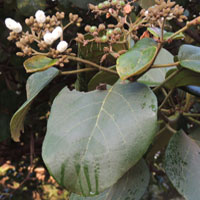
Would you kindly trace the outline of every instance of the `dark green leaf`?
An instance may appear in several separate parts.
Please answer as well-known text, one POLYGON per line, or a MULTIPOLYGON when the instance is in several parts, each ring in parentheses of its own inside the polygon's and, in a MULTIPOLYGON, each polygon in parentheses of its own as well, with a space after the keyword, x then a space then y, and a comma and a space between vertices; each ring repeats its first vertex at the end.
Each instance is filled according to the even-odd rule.
POLYGON ((179 50, 178 57, 181 66, 188 69, 196 72, 200 72, 200 47, 195 46, 191 45, 182 45, 179 50))
POLYGON ((145 85, 138 83, 130 83, 126 84, 116 84, 107 90, 96 90, 88 93, 73 91, 69 91, 67 87, 63 89, 55 99, 53 103, 47 127, 47 131, 43 146, 42 156, 47 167, 58 183, 74 193, 80 194, 88 196, 100 193, 114 184, 120 178, 143 156, 154 137, 157 125, 157 99, 150 89, 145 85))
POLYGON ((136 43, 133 48, 132 48, 124 54, 120 56, 117 60, 117 66, 116 64, 117 71, 121 79, 124 80, 132 76, 139 75, 148 70, 152 63, 152 62, 156 55, 157 49, 157 43, 152 39, 148 38, 144 38, 136 43))
POLYGON ((200 195, 200 173, 199 169, 200 163, 200 148, 194 140, 188 136, 182 131, 180 131, 180 132, 174 135, 170 141, 170 142, 167 148, 165 158, 165 170, 169 178, 173 184, 176 189, 187 199, 189 200, 193 200, 197 199, 200 195))
POLYGON ((17 8, 19 9, 20 13, 24 15, 25 16, 29 16, 34 15, 37 10, 45 10, 46 6, 46 0, 17 0, 17 8))
POLYGON ((92 197, 82 197, 78 195, 74 194, 71 195, 70 200, 126 200, 130 199, 139 200, 143 195, 146 190, 147 187, 149 182, 150 176, 149 170, 144 160, 142 159, 133 167, 121 178, 120 178, 118 182, 110 188, 108 189, 104 192, 96 196, 92 197))
MULTIPOLYGON (((119 79, 118 75, 116 75, 102 71, 99 72, 94 76, 93 77, 88 84, 88 91, 92 91, 92 90, 96 89, 97 86, 101 83, 105 83, 111 85, 112 85, 117 82, 118 78, 119 79)), ((114 66, 112 67, 109 68, 111 69, 116 69, 116 67, 114 66)))
POLYGON ((24 129, 24 120, 27 113, 34 99, 44 87, 50 83, 59 73, 59 72, 60 71, 55 68, 51 68, 43 72, 38 72, 33 74, 28 78, 26 86, 27 96, 27 101, 16 111, 11 120, 10 125, 11 132, 11 136, 14 141, 18 142, 20 137, 20 133, 22 131, 23 133, 24 129))
MULTIPOLYGON (((171 67, 167 68, 159 68, 151 69, 147 72, 140 78, 139 77, 138 82, 140 82, 146 84, 150 86, 156 86, 161 84, 165 79, 166 74, 169 69, 171 69, 171 67)), ((154 63, 154 64, 159 65, 173 63, 174 56, 168 51, 167 50, 162 48, 157 57, 154 63)))
POLYGON ((56 59, 52 59, 48 57, 40 55, 36 55, 38 56, 34 56, 28 59, 24 62, 24 66, 26 70, 26 72, 30 73, 32 72, 43 71, 51 67, 56 64, 58 60, 56 59))
MULTIPOLYGON (((200 73, 197 73, 190 70, 185 69, 181 71, 178 74, 169 81, 164 85, 168 88, 171 89, 175 88, 189 85, 193 85, 200 86, 200 73)), ((173 69, 167 72, 169 73, 166 74, 166 78, 167 77, 176 71, 178 69, 173 69)))

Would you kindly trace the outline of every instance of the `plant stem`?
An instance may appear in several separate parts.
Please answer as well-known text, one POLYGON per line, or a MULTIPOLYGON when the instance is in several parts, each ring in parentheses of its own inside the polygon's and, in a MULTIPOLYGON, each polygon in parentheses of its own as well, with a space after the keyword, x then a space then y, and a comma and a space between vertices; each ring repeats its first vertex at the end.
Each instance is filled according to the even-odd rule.
POLYGON ((188 119, 192 122, 198 124, 196 125, 200 125, 200 121, 195 119, 192 117, 187 117, 187 119, 188 119))
POLYGON ((71 56, 67 56, 68 59, 71 60, 79 62, 90 65, 91 66, 99 69, 100 70, 108 72, 114 74, 118 75, 118 73, 114 70, 112 70, 108 68, 104 67, 90 61, 77 57, 71 56))
POLYGON ((146 21, 143 19, 141 18, 143 17, 139 17, 133 24, 132 28, 131 26, 126 35, 128 36, 135 28, 136 27, 140 24, 144 23, 146 21), (140 20, 141 20, 141 21, 140 22, 140 20))
POLYGON ((63 75, 67 75, 76 74, 89 71, 95 71, 98 69, 94 68, 83 68, 85 69, 81 69, 69 71, 61 71, 60 74, 63 75))
POLYGON ((166 124, 166 128, 171 132, 174 134, 178 133, 177 132, 176 130, 172 128, 169 124, 166 124))
POLYGON ((63 31, 71 25, 74 23, 72 22, 69 23, 63 27, 63 31))
POLYGON ((172 67, 176 66, 180 64, 180 62, 174 62, 176 63, 172 63, 160 65, 154 65, 150 68, 163 68, 172 67))
POLYGON ((31 50, 35 53, 32 55, 41 55, 48 56, 48 53, 44 53, 36 51, 35 49, 31 48, 31 50))
POLYGON ((165 79, 165 81, 158 86, 153 89, 153 92, 157 91, 159 89, 165 85, 165 84, 179 73, 181 73, 179 72, 183 69, 179 69, 174 72, 169 76, 165 79))
POLYGON ((193 21, 189 22, 182 28, 173 34, 168 38, 168 41, 172 39, 177 35, 182 32, 186 31, 190 26, 195 25, 191 22, 193 21))
POLYGON ((166 19, 164 18, 162 22, 161 29, 161 35, 160 39, 161 43, 163 43, 164 35, 164 27, 166 19))
POLYGON ((175 89, 171 89, 170 91, 165 98, 162 103, 159 107, 160 110, 165 104, 169 98, 172 94, 174 90, 175 89))
POLYGON ((189 113, 183 112, 182 115, 188 117, 200 117, 200 113, 189 113))
POLYGON ((170 110, 166 109, 161 109, 160 111, 168 115, 171 115, 172 113, 170 110))

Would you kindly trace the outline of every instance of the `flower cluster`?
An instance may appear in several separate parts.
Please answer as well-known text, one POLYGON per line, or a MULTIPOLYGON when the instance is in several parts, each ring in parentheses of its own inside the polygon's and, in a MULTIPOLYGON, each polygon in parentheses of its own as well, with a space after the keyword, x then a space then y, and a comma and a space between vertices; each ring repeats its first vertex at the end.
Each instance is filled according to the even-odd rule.
MULTIPOLYGON (((87 34, 85 35, 78 33, 76 38, 75 40, 80 43, 84 46, 88 44, 89 43, 94 42, 99 44, 103 43, 105 55, 102 57, 101 61, 103 61, 106 57, 106 55, 111 55, 115 58, 116 58, 126 51, 122 51, 114 47, 116 44, 124 46, 124 45, 127 46, 127 36, 128 30, 132 25, 129 19, 129 15, 133 11, 134 7, 134 3, 138 0, 127 1, 129 0, 107 0, 97 5, 89 4, 89 7, 91 11, 97 15, 105 15, 107 19, 108 18, 114 18, 116 22, 116 24, 108 24, 106 27, 103 23, 96 26, 85 25, 85 30, 87 34)), ((131 33, 131 37, 137 40, 137 30, 139 26, 135 26, 132 30, 131 33)))
POLYGON ((183 16, 184 9, 182 6, 176 5, 175 5, 176 3, 170 0, 168 0, 166 3, 165 0, 155 0, 156 4, 156 5, 151 7, 147 10, 145 12, 144 8, 141 12, 141 15, 145 17, 148 22, 157 26, 161 20, 162 21, 164 19, 169 21, 175 18, 180 22, 184 22, 182 21, 187 19, 187 18, 184 14, 183 16))
POLYGON ((16 46, 21 49, 21 52, 17 52, 18 56, 44 55, 54 58, 58 58, 59 60, 58 64, 62 67, 64 63, 68 62, 64 54, 75 55, 71 53, 72 49, 68 47, 68 43, 63 40, 63 31, 70 25, 74 23, 80 25, 82 19, 78 17, 78 15, 69 14, 70 23, 63 27, 62 20, 65 16, 64 12, 58 12, 54 15, 50 17, 45 15, 44 11, 38 10, 35 15, 30 17, 25 20, 26 25, 30 27, 30 31, 23 32, 21 24, 10 18, 5 19, 5 24, 8 29, 11 30, 8 40, 12 40, 16 42, 16 46), (33 43, 37 43, 37 49, 33 48, 33 43))

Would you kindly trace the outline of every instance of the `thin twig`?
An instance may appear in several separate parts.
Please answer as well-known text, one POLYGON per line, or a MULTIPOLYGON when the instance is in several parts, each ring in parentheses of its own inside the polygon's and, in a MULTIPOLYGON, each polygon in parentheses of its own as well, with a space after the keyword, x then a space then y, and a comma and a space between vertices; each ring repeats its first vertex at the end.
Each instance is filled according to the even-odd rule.
POLYGON ((200 113, 189 113, 183 112, 182 114, 183 116, 192 117, 200 117, 200 113))
POLYGON ((181 63, 180 62, 176 62, 174 63, 165 64, 159 65, 154 65, 150 68, 164 68, 177 66, 181 63))
POLYGON ((178 131, 174 129, 168 124, 166 124, 166 128, 171 132, 174 134, 178 133, 176 132, 178 131))
MULTIPOLYGON (((187 23, 184 27, 180 29, 169 37, 168 40, 168 41, 172 39, 177 35, 180 33, 181 33, 187 30, 190 26, 195 25, 193 23, 193 19, 192 21, 188 22, 187 23)), ((195 19, 194 18, 194 20, 195 20, 195 19)))
POLYGON ((192 122, 198 125, 200 125, 200 121, 193 118, 194 117, 187 117, 189 116, 185 117, 190 120, 192 122))
POLYGON ((175 89, 171 89, 170 91, 165 98, 159 107, 160 110, 165 104, 169 98, 172 94, 174 90, 175 89))
POLYGON ((161 35, 160 40, 162 44, 164 41, 164 27, 166 19, 164 18, 162 22, 161 29, 161 35))
POLYGON ((71 25, 74 23, 72 22, 69 23, 63 27, 63 31, 71 25))
POLYGON ((59 73, 62 75, 67 75, 76 74, 89 71, 95 71, 98 69, 94 68, 83 68, 85 69, 81 69, 69 71, 63 71, 59 73))
POLYGON ((67 56, 68 59, 71 60, 79 62, 90 65, 91 66, 99 69, 99 70, 108 72, 114 74, 118 75, 118 73, 114 70, 112 70, 108 68, 102 66, 87 60, 77 57, 71 56, 67 56))

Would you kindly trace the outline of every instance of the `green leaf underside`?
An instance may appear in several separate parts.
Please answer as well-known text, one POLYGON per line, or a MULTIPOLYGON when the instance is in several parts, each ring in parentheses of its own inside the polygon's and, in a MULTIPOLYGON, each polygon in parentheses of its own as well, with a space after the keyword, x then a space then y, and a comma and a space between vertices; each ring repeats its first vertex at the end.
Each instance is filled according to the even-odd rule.
POLYGON ((117 59, 117 63, 116 68, 119 75, 122 80, 125 80, 130 77, 133 76, 139 75, 144 72, 149 68, 152 63, 152 61, 154 58, 156 54, 157 50, 157 43, 152 39, 148 38, 144 38, 136 43, 135 46, 128 51, 117 59))
POLYGON ((19 142, 20 134, 21 130, 23 133, 24 129, 24 120, 27 113, 34 99, 45 86, 49 84, 59 73, 59 72, 60 71, 55 68, 51 68, 43 72, 38 72, 33 74, 28 78, 26 86, 27 96, 27 100, 15 113, 12 118, 10 123, 11 135, 12 139, 16 142, 19 142))
MULTIPOLYGON (((96 75, 94 75, 88 84, 88 91, 92 91, 92 90, 96 89, 97 86, 101 83, 105 83, 111 85, 112 85, 117 82, 117 81, 119 78, 119 76, 114 74, 109 73, 104 71, 99 71, 101 72, 96 73, 96 75)), ((116 66, 113 66, 109 68, 115 70, 116 68, 116 66)))
POLYGON ((96 196, 92 197, 85 197, 74 194, 70 195, 70 200, 125 200, 130 199, 139 200, 143 195, 149 183, 150 175, 149 170, 144 160, 142 159, 133 167, 121 178, 119 180, 116 184, 102 193, 96 196))
POLYGON ((178 56, 179 62, 180 60, 180 65, 185 68, 189 69, 196 72, 200 72, 200 47, 198 47, 190 45, 182 45, 179 50, 178 56))
POLYGON ((188 136, 182 131, 180 131, 180 132, 174 135, 170 141, 170 142, 167 148, 165 158, 165 170, 169 178, 175 187, 185 198, 189 200, 193 200, 197 199, 200 195, 200 173, 199 169, 200 163, 200 148, 194 140, 188 136))
POLYGON ((131 83, 127 84, 116 84, 107 90, 98 90, 86 93, 74 91, 69 91, 67 87, 63 89, 55 99, 51 111, 50 117, 48 121, 46 137, 43 143, 42 155, 45 163, 50 172, 58 182, 61 185, 73 192, 85 196, 89 196, 92 194, 98 194, 113 185, 120 178, 143 156, 151 142, 155 134, 156 129, 157 109, 157 101, 155 96, 147 86, 139 83, 131 83))
MULTIPOLYGON (((158 38, 161 37, 161 29, 156 27, 152 28, 150 28, 150 27, 146 29, 154 36, 158 38)), ((174 33, 172 32, 166 32, 165 30, 164 34, 163 39, 167 41, 174 33)), ((183 33, 179 33, 181 34, 175 35, 172 39, 176 40, 174 39, 181 39, 185 37, 183 33)))
POLYGON ((38 56, 34 56, 28 59, 24 62, 24 65, 26 72, 30 73, 32 72, 43 71, 51 67, 56 64, 58 60, 56 59, 52 59, 48 57, 41 55, 36 55, 38 56))
MULTIPOLYGON (((171 69, 173 68, 171 67, 167 68, 159 68, 151 69, 147 72, 141 77, 137 80, 138 82, 146 84, 152 87, 160 85, 165 79, 166 74, 170 68, 171 69)), ((174 61, 174 57, 170 52, 163 48, 162 48, 157 57, 154 63, 154 64, 159 65, 173 63, 174 61)))
MULTIPOLYGON (((170 88, 168 89, 172 89, 175 88, 189 85, 200 86, 200 73, 196 73, 196 72, 189 70, 185 69, 181 71, 178 74, 165 84, 165 87, 170 88)), ((166 75, 166 77, 167 77, 176 71, 178 69, 173 69, 169 71, 168 71, 166 75)))

